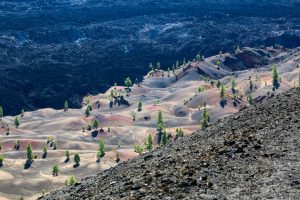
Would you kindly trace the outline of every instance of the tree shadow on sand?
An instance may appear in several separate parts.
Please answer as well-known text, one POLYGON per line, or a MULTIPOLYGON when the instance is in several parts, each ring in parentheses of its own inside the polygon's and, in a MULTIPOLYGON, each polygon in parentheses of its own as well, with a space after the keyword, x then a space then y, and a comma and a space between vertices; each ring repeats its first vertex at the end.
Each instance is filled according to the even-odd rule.
POLYGON ((64 162, 65 163, 69 162, 70 160, 70 158, 66 158, 64 162))
POLYGON ((225 107, 227 104, 227 100, 226 99, 222 99, 221 101, 220 99, 220 105, 222 108, 226 108, 225 107))
POLYGON ((29 161, 27 160, 24 165, 24 169, 26 169, 30 168, 33 162, 34 161, 29 161))
POLYGON ((73 165, 73 168, 76 168, 80 166, 79 162, 77 165, 77 163, 73 165))

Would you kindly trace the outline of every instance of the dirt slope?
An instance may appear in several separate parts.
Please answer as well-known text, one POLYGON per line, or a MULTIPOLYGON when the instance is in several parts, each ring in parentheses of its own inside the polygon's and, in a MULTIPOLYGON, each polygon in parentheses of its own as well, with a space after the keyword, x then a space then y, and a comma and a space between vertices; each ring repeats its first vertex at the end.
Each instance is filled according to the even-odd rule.
POLYGON ((107 170, 95 176, 83 179, 78 185, 50 193, 45 199, 126 199, 130 198, 135 199, 211 199, 216 198, 243 199, 252 198, 264 199, 268 198, 287 199, 293 199, 300 196, 300 170, 299 166, 300 154, 300 142, 299 138, 300 132, 300 89, 293 89, 254 106, 251 106, 232 116, 219 121, 213 126, 204 131, 200 131, 173 143, 137 158, 123 163, 107 170))

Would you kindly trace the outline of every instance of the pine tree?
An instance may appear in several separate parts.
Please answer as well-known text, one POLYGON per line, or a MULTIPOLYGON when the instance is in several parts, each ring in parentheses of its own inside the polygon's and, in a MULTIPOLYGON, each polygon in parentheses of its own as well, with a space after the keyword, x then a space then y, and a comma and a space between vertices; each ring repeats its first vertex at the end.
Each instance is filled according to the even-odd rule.
POLYGON ((20 125, 20 120, 18 116, 15 116, 15 125, 17 129, 20 125))
POLYGON ((217 88, 220 88, 222 84, 221 83, 219 79, 217 82, 217 88))
POLYGON ((70 158, 70 154, 69 150, 66 150, 65 154, 66 158, 66 160, 69 160, 70 158))
POLYGON ((52 172, 53 176, 58 176, 58 174, 60 170, 59 171, 59 166, 58 165, 54 165, 52 172))
POLYGON ((170 77, 170 68, 168 66, 168 70, 167 68, 168 72, 167 76, 170 77))
POLYGON ((1 105, 0 107, 0 118, 1 120, 4 114, 3 113, 3 109, 1 105))
POLYGON ((135 145, 134 147, 134 151, 140 155, 143 153, 143 148, 139 145, 135 145))
POLYGON ((77 164, 75 165, 79 165, 80 161, 80 157, 78 153, 75 153, 74 158, 74 162, 77 164))
POLYGON ((161 66, 160 62, 157 62, 157 69, 160 70, 161 66))
POLYGON ((214 86, 215 82, 216 81, 212 80, 211 79, 210 84, 213 88, 214 86))
POLYGON ((103 157, 105 154, 105 146, 104 139, 101 139, 99 145, 99 149, 98 149, 100 152, 100 157, 103 157))
POLYGON ((225 86, 223 85, 222 84, 221 89, 220 95, 221 99, 225 99, 225 94, 226 96, 225 91, 225 86))
POLYGON ((201 55, 199 54, 196 55, 196 60, 199 61, 201 60, 201 55))
POLYGON ((140 100, 138 103, 138 111, 140 112, 142 109, 142 102, 140 100))
POLYGON ((203 111, 201 115, 201 119, 200 123, 202 128, 205 129, 207 127, 208 127, 210 120, 210 115, 206 107, 206 106, 205 104, 203 111))
POLYGON ((100 122, 96 119, 94 119, 92 123, 92 128, 94 129, 98 129, 99 123, 100 122))
POLYGON ((4 166, 3 165, 4 160, 4 156, 2 155, 0 155, 0 167, 4 166))
POLYGON ((249 104, 252 105, 253 103, 253 99, 252 94, 249 94, 247 98, 249 104))
POLYGON ((116 157, 116 161, 117 163, 120 162, 120 153, 117 151, 115 151, 116 157))
POLYGON ((162 113, 160 110, 158 113, 157 121, 157 125, 160 124, 164 124, 163 119, 162 113))
POLYGON ((181 128, 177 129, 179 128, 176 129, 176 134, 175 139, 179 139, 177 138, 182 137, 184 136, 184 133, 181 128))
POLYGON ((277 65, 274 65, 273 67, 272 74, 273 86, 276 90, 277 89, 280 87, 280 77, 278 71, 277 65))
POLYGON ((154 68, 153 66, 151 62, 149 65, 149 67, 153 72, 154 68))
POLYGON ((76 177, 72 175, 69 179, 69 185, 75 185, 77 182, 76 177))
POLYGON ((153 139, 151 135, 149 134, 145 142, 146 149, 149 151, 153 150, 153 139))
POLYGON ((89 104, 86 108, 85 112, 85 116, 88 117, 90 116, 90 110, 89 106, 90 108, 89 104))
POLYGON ((217 62, 217 69, 220 70, 221 69, 220 66, 221 68, 221 63, 219 59, 217 62))
POLYGON ((45 145, 44 144, 42 149, 43 153, 43 158, 46 158, 47 154, 47 146, 45 145))
POLYGON ((128 76, 125 80, 125 84, 127 88, 128 91, 129 89, 132 85, 132 82, 128 76))
POLYGON ((231 84, 231 88, 233 92, 234 93, 235 93, 235 89, 237 85, 236 80, 234 79, 232 79, 231 84))
POLYGON ((68 101, 66 100, 64 103, 64 110, 67 111, 69 107, 68 105, 68 101))
POLYGON ((168 139, 166 131, 165 130, 162 134, 161 143, 161 145, 165 145, 164 146, 168 143, 168 139))
POLYGON ((33 157, 34 157, 32 149, 32 147, 29 143, 26 147, 26 157, 28 162, 29 162, 33 161, 33 157))

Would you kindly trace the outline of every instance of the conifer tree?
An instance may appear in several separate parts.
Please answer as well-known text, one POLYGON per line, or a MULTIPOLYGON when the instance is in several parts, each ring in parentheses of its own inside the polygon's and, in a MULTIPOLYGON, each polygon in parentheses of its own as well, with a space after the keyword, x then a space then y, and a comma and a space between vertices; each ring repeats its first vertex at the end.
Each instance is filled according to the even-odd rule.
POLYGON ((151 62, 149 65, 149 67, 153 72, 154 68, 153 66, 151 62))
POLYGON ((4 166, 3 165, 4 160, 4 156, 2 155, 0 155, 0 167, 4 166))
POLYGON ((98 129, 99 123, 100 122, 96 119, 94 119, 92 123, 92 128, 94 129, 98 129))
POLYGON ((72 175, 69 179, 69 185, 75 185, 77 181, 75 176, 72 175))
POLYGON ((80 157, 78 153, 75 153, 74 158, 74 162, 77 164, 75 165, 79 165, 80 161, 80 157))
POLYGON ((85 112, 85 116, 88 117, 90 116, 90 110, 89 106, 90 108, 89 104, 86 108, 85 112))
POLYGON ((129 89, 132 85, 132 82, 128 76, 125 80, 125 84, 127 88, 128 91, 129 89))
POLYGON ((64 110, 67 111, 69 107, 68 102, 69 101, 65 100, 64 105, 64 110))
POLYGON ((160 70, 161 66, 160 62, 157 62, 157 69, 160 70))
POLYGON ((221 63, 219 59, 217 62, 217 69, 220 70, 221 69, 220 66, 221 68, 221 63))
POLYGON ((15 116, 15 126, 17 129, 20 125, 20 120, 18 116, 15 116))
POLYGON ((225 86, 223 85, 222 84, 221 89, 220 95, 221 99, 225 99, 225 94, 226 96, 225 91, 225 86))
POLYGON ((70 158, 70 154, 69 150, 66 150, 65 154, 66 158, 66 160, 69 160, 70 158))
POLYGON ((100 157, 103 157, 105 154, 105 145, 103 137, 100 141, 99 145, 99 149, 98 149, 100 152, 100 157))
POLYGON ((164 146, 168 143, 168 139, 166 131, 165 130, 162 134, 161 143, 161 145, 165 145, 164 146))
POLYGON ((161 140, 162 132, 164 128, 164 125, 162 113, 160 110, 158 113, 157 122, 158 138, 157 143, 160 144, 161 140))
POLYGON ((249 104, 252 105, 253 103, 253 99, 252 94, 249 94, 247 98, 249 104))
POLYGON ((42 149, 43 153, 43 158, 46 158, 47 154, 47 146, 45 145, 44 144, 42 149))
POLYGON ((134 147, 134 151, 140 155, 143 153, 143 148, 139 145, 135 145, 134 147))
POLYGON ((162 112, 160 110, 158 113, 157 122, 157 126, 159 124, 163 124, 164 123, 163 120, 162 112))
POLYGON ((176 134, 175 139, 179 139, 177 138, 182 137, 184 136, 184 134, 181 128, 177 129, 179 128, 176 129, 176 134))
POLYGON ((237 85, 236 80, 234 79, 232 79, 231 84, 231 88, 233 92, 234 93, 235 93, 235 89, 237 85))
POLYGON ((52 172, 53 176, 58 176, 59 170, 59 166, 58 165, 54 165, 52 172))
POLYGON ((217 88, 220 88, 222 84, 221 83, 219 79, 217 82, 217 88))
POLYGON ((145 142, 146 149, 149 151, 153 150, 153 139, 151 135, 149 134, 145 142))
POLYGON ((210 115, 206 107, 206 103, 203 110, 203 111, 201 115, 201 119, 200 123, 202 128, 205 129, 207 127, 208 127, 210 120, 210 115))
POLYGON ((1 105, 0 108, 0 120, 1 120, 4 114, 3 113, 3 109, 1 105))
POLYGON ((116 161, 117 163, 120 162, 120 154, 117 150, 115 151, 116 157, 116 161))
POLYGON ((142 102, 140 100, 138 103, 138 111, 140 112, 142 109, 142 102))
POLYGON ((273 67, 272 74, 273 86, 276 90, 277 89, 280 87, 280 77, 278 71, 277 65, 274 65, 273 67))
POLYGON ((32 149, 32 147, 29 143, 26 147, 26 157, 28 162, 29 162, 33 161, 33 157, 34 157, 32 149))

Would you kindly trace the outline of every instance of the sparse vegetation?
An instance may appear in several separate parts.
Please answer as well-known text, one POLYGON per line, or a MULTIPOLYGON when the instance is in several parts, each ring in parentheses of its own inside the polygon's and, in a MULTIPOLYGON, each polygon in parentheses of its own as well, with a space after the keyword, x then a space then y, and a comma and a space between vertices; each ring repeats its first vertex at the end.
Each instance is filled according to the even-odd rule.
POLYGON ((17 128, 20 126, 20 121, 19 116, 15 116, 15 120, 14 121, 16 129, 17 128))
POLYGON ((254 104, 253 103, 253 99, 252 94, 250 94, 247 96, 247 100, 250 105, 254 104))
POLYGON ((34 157, 31 144, 28 144, 26 147, 26 157, 28 162, 32 162, 34 157))
POLYGON ((66 150, 65 154, 67 162, 68 160, 69 162, 70 157, 70 153, 69 150, 66 150))
POLYGON ((68 102, 67 99, 64 103, 64 109, 66 112, 69 108, 68 102))
POLYGON ((226 97, 225 86, 223 85, 222 84, 221 89, 220 96, 223 101, 226 97))
POLYGON ((104 139, 101 139, 99 143, 99 150, 98 148, 100 155, 100 157, 103 157, 105 154, 105 146, 104 139))
POLYGON ((272 76, 273 90, 278 89, 280 86, 280 77, 278 71, 277 65, 274 65, 273 68, 272 72, 272 76))
POLYGON ((4 107, 0 106, 0 121, 3 117, 3 108, 4 107))
POLYGON ((99 123, 100 122, 96 119, 94 119, 92 123, 92 129, 98 129, 99 123))
POLYGON ((210 115, 206 107, 206 103, 204 106, 203 112, 201 114, 201 121, 200 119, 201 128, 204 129, 209 126, 210 119, 210 115))
POLYGON ((142 111, 142 102, 140 100, 138 103, 138 110, 139 112, 142 111))
POLYGON ((134 147, 134 151, 140 155, 143 153, 143 147, 139 145, 135 145, 134 147))
POLYGON ((86 108, 85 112, 85 116, 88 117, 90 116, 90 109, 91 111, 89 104, 86 108))
POLYGON ((153 139, 151 135, 149 134, 145 142, 146 149, 149 151, 153 150, 153 139))
POLYGON ((58 165, 54 165, 52 172, 53 177, 54 176, 58 176, 60 169, 59 171, 59 166, 58 165))
POLYGON ((0 155, 0 167, 4 166, 3 165, 4 160, 4 156, 2 155, 0 155))
POLYGON ((75 153, 74 157, 74 161, 77 166, 80 164, 80 157, 78 153, 75 153))

